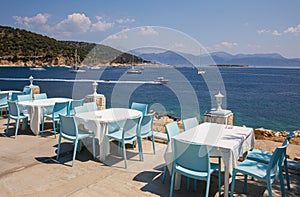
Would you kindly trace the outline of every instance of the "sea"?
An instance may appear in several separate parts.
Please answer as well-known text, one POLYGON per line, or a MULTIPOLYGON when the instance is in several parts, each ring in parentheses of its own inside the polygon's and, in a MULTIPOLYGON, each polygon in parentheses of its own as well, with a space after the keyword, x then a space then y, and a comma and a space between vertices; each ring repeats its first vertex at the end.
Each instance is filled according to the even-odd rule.
POLYGON ((300 129, 300 68, 274 68, 269 67, 261 68, 219 68, 215 67, 207 70, 205 74, 198 74, 196 69, 192 67, 184 67, 172 68, 143 66, 141 74, 128 74, 127 72, 132 67, 100 67, 96 69, 86 69, 86 72, 82 72, 78 73, 70 72, 70 68, 64 67, 46 67, 45 70, 32 70, 27 67, 0 67, 0 90, 21 90, 26 86, 30 84, 29 77, 33 77, 33 85, 39 86, 41 92, 46 92, 49 97, 67 97, 76 99, 83 98, 85 95, 94 94, 93 82, 97 81, 96 92, 102 94, 106 97, 106 107, 129 107, 132 102, 140 102, 149 104, 149 110, 153 110, 160 115, 167 115, 180 119, 196 116, 202 122, 204 114, 217 107, 215 95, 219 92, 224 96, 221 107, 224 109, 231 110, 234 114, 234 125, 258 128, 262 127, 276 131, 292 131, 300 129), (164 84, 157 82, 157 77, 164 77, 168 82, 164 84))

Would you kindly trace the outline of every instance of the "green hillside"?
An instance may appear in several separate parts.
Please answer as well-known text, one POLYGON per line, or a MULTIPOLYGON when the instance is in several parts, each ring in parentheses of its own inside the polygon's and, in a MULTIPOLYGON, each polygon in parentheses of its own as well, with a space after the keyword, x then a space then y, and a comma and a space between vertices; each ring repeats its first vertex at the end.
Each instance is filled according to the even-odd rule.
POLYGON ((135 63, 140 63, 145 62, 143 59, 121 52, 110 47, 93 43, 70 41, 59 41, 52 38, 24 30, 16 28, 0 26, 0 64, 5 65, 23 65, 27 66, 38 65, 44 66, 59 65, 73 65, 76 63, 79 65, 88 64, 90 65, 109 64, 113 63, 118 64, 130 63, 134 60, 135 63), (77 56, 75 55, 75 51, 77 51, 77 56), (77 60, 74 60, 76 56, 77 60))

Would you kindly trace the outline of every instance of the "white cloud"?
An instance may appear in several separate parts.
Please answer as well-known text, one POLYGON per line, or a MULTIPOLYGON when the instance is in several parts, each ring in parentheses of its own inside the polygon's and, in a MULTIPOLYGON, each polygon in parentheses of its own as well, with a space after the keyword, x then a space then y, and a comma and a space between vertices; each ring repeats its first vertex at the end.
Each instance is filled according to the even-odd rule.
POLYGON ((297 25, 299 26, 294 27, 290 27, 285 30, 284 33, 300 33, 300 24, 297 25))
POLYGON ((96 23, 92 24, 91 31, 105 31, 113 27, 114 25, 114 23, 107 22, 102 19, 104 18, 100 16, 96 16, 96 18, 98 21, 96 23))
POLYGON ((141 31, 139 32, 143 35, 156 35, 160 34, 151 27, 141 27, 140 29, 141 31))
POLYGON ((76 13, 75 13, 68 15, 67 18, 58 23, 55 28, 57 32, 58 31, 61 32, 64 34, 68 35, 72 33, 73 32, 87 32, 89 29, 91 25, 91 20, 84 14, 76 13))
POLYGON ((13 19, 15 19, 18 25, 19 23, 20 25, 25 27, 30 28, 38 24, 46 24, 46 23, 50 17, 50 15, 46 13, 45 14, 39 13, 38 14, 32 17, 26 17, 28 16, 23 17, 19 16, 13 16, 13 19))
POLYGON ((278 30, 274 30, 272 33, 272 35, 277 36, 281 36, 283 34, 277 31, 278 30))
POLYGON ((228 47, 226 48, 231 48, 237 46, 238 46, 238 44, 234 42, 227 42, 225 41, 221 43, 221 46, 228 47))
POLYGON ((128 37, 126 34, 122 33, 118 34, 111 35, 107 38, 109 39, 116 40, 127 39, 128 37))
POLYGON ((267 29, 260 29, 262 30, 257 30, 258 35, 259 34, 268 33, 271 31, 267 29))
POLYGON ((135 19, 127 18, 120 18, 122 19, 118 19, 117 22, 117 23, 122 24, 127 23, 131 23, 135 22, 135 19))

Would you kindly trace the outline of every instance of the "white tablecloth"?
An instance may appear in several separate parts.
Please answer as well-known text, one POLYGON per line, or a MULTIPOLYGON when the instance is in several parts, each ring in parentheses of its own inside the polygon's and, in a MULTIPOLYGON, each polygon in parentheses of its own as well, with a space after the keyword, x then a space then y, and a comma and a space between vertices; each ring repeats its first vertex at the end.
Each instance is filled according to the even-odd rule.
POLYGON ((18 93, 22 91, 12 90, 6 90, 4 91, 0 91, 0 93, 8 93, 9 95, 9 100, 11 100, 11 97, 12 93, 18 93))
POLYGON ((27 112, 29 114, 30 120, 30 127, 33 133, 37 135, 38 135, 40 131, 40 127, 42 115, 43 112, 45 107, 50 107, 55 105, 55 102, 61 102, 70 101, 73 99, 65 98, 50 98, 46 99, 36 100, 30 101, 26 101, 18 102, 18 105, 23 107, 27 112))
MULTIPOLYGON (((108 123, 112 123, 117 121, 121 123, 123 119, 125 123, 125 120, 129 118, 135 118, 143 116, 141 115, 143 114, 139 111, 125 108, 112 108, 108 109, 91 112, 79 113, 75 115, 77 124, 79 125, 83 125, 85 129, 92 131, 95 133, 95 137, 99 140, 100 157, 100 161, 104 161, 104 153, 103 155, 104 147, 104 137, 105 135, 108 131, 108 123)), ((107 146, 107 155, 109 152, 109 146, 107 146)))
MULTIPOLYGON (((212 123, 203 123, 180 134, 171 139, 176 139, 194 143, 199 144, 207 145, 211 148, 210 153, 211 156, 222 156, 223 161, 225 166, 225 196, 228 195, 229 179, 229 173, 231 173, 233 169, 236 165, 236 163, 240 156, 254 147, 255 139, 254 133, 252 128, 240 127, 236 126, 230 127, 220 124, 212 123)), ((165 158, 167 163, 171 163, 173 159, 172 146, 170 142, 166 151, 165 158)), ((180 188, 179 183, 178 179, 176 188, 180 188)))

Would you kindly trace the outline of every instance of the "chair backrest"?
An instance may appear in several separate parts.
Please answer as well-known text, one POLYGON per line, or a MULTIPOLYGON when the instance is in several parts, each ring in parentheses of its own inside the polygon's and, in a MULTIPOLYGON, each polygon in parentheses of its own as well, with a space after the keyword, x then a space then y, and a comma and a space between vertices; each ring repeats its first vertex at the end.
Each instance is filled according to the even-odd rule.
POLYGON ((131 109, 134 109, 142 112, 142 113, 144 117, 147 113, 148 104, 139 103, 135 102, 132 102, 131 109))
POLYGON ((79 106, 83 106, 84 102, 84 99, 79 99, 81 100, 72 100, 70 103, 70 110, 74 110, 74 108, 79 106))
POLYGON ((180 130, 176 121, 169 123, 165 125, 166 130, 168 139, 168 141, 169 143, 171 139, 174 135, 175 136, 180 133, 180 130))
POLYGON ((122 138, 123 137, 125 139, 129 139, 134 138, 134 137, 139 135, 139 131, 140 119, 141 119, 139 116, 138 118, 128 119, 127 119, 123 128, 122 138))
POLYGON ((272 156, 268 165, 267 172, 267 176, 269 176, 271 183, 273 182, 278 174, 282 167, 283 160, 286 154, 286 147, 288 146, 289 142, 287 142, 287 144, 285 146, 277 147, 272 156))
POLYGON ((146 134, 153 131, 153 122, 155 113, 153 111, 153 113, 145 115, 142 119, 141 121, 140 132, 141 136, 143 134, 146 134))
POLYGON ((59 115, 67 115, 68 113, 69 101, 65 101, 67 102, 56 102, 53 108, 53 113, 52 111, 53 117, 59 117, 59 115))
POLYGON ((90 112, 93 111, 98 111, 98 108, 96 102, 87 102, 89 103, 85 103, 82 105, 86 107, 84 108, 88 109, 86 110, 90 112))
POLYGON ((290 139, 294 137, 294 131, 290 131, 292 132, 289 132, 288 136, 287 136, 282 145, 283 146, 287 145, 290 140, 290 139))
POLYGON ((8 104, 7 101, 8 103, 8 98, 9 94, 7 93, 0 93, 0 106, 3 105, 7 105, 8 104))
POLYGON ((18 116, 20 115, 20 111, 16 101, 8 101, 8 103, 9 115, 14 116, 18 116))
POLYGON ((184 168, 200 172, 207 172, 207 174, 210 170, 210 165, 209 152, 207 146, 205 145, 194 144, 174 139, 174 165, 178 165, 184 168))
POLYGON ((60 114, 59 116, 60 118, 60 132, 69 136, 73 136, 74 137, 78 135, 78 131, 76 121, 75 122, 75 117, 73 116, 65 116, 60 114))
POLYGON ((199 123, 196 117, 194 117, 192 118, 184 119, 183 122, 184 131, 185 131, 192 128, 197 126, 199 123))
POLYGON ((13 101, 17 101, 18 100, 18 96, 21 95, 25 95, 25 93, 23 92, 12 92, 11 99, 9 100, 13 101))
POLYGON ((89 112, 88 111, 88 109, 84 106, 77 106, 79 107, 74 107, 74 110, 76 114, 79 113, 89 112))
POLYGON ((27 94, 31 94, 31 90, 32 91, 30 87, 24 87, 23 90, 24 93, 27 94))
POLYGON ((19 95, 17 96, 17 100, 18 102, 25 101, 32 101, 32 97, 31 94, 27 94, 25 95, 19 95))
POLYGON ((34 94, 34 100, 48 99, 47 98, 47 94, 45 93, 41 93, 39 94, 34 94))

